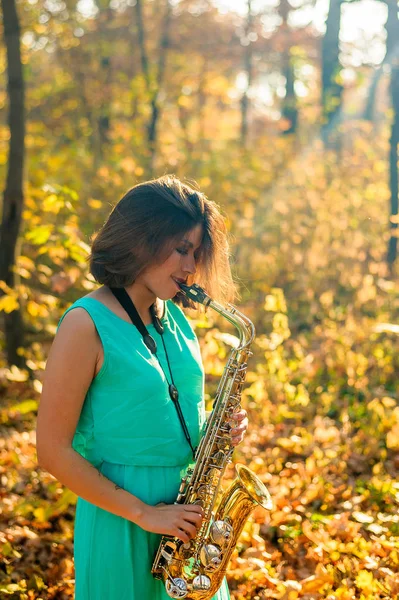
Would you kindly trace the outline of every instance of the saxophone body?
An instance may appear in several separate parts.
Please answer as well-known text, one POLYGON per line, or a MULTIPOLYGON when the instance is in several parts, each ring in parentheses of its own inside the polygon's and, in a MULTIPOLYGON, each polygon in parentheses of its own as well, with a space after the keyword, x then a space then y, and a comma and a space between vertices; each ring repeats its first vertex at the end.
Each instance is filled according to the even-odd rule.
POLYGON ((228 489, 221 494, 221 482, 234 450, 230 437, 230 421, 240 408, 241 391, 246 375, 248 358, 251 354, 250 347, 255 335, 254 327, 251 321, 231 305, 226 308, 215 302, 198 285, 188 286, 181 284, 182 291, 193 300, 211 307, 235 326, 239 334, 238 346, 232 349, 217 390, 211 414, 196 452, 194 466, 189 469, 181 481, 176 504, 200 504, 204 511, 204 516, 196 537, 185 544, 176 537, 162 536, 152 567, 152 575, 164 581, 167 594, 172 598, 185 598, 189 600, 210 600, 220 588, 237 541, 250 514, 256 506, 260 505, 267 510, 272 509, 272 500, 266 487, 255 474, 243 465, 236 465, 236 477, 228 489))

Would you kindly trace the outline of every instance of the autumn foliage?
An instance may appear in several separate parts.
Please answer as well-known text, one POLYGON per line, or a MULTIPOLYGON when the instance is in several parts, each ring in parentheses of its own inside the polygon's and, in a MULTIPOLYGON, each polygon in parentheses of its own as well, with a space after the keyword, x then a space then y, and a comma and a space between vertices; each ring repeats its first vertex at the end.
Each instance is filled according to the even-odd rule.
MULTIPOLYGON (((225 50, 235 40, 234 20, 203 17, 219 36, 221 48, 217 64, 211 63, 212 47, 204 49, 202 36, 189 37, 193 14, 182 9, 180 29, 174 35, 156 154, 152 165, 145 129, 151 92, 140 72, 126 62, 126 38, 116 35, 122 16, 114 14, 115 23, 107 21, 101 52, 107 55, 109 38, 125 51, 114 55, 114 79, 100 86, 101 67, 93 44, 101 37, 96 19, 79 25, 86 33, 73 36, 72 21, 53 18, 39 24, 34 1, 23 18, 37 40, 45 34, 60 55, 42 54, 25 40, 24 55, 37 79, 29 72, 28 170, 22 228, 15 267, 17 283, 13 290, 1 284, 0 312, 22 309, 26 328, 25 369, 7 365, 3 355, 0 366, 0 597, 12 600, 73 599, 73 525, 76 497, 36 464, 35 421, 47 353, 60 316, 71 302, 97 287, 85 263, 91 237, 122 193, 137 182, 168 172, 197 182, 201 189, 221 206, 229 227, 233 270, 240 294, 236 302, 255 324, 257 333, 242 402, 250 417, 250 432, 234 454, 235 461, 247 464, 267 484, 275 506, 269 514, 257 507, 243 533, 227 574, 232 597, 237 600, 281 599, 384 600, 399 597, 399 325, 399 286, 396 273, 385 266, 389 234, 388 121, 377 124, 345 118, 339 128, 339 147, 326 149, 319 139, 316 118, 305 101, 300 110, 306 126, 297 136, 282 136, 280 124, 265 118, 256 120, 247 145, 237 142, 238 120, 229 61, 241 58, 225 50), (97 109, 110 102, 113 117, 99 153, 99 138, 93 139, 97 109)), ((207 401, 209 405, 228 357, 230 327, 209 312, 205 317, 191 316, 199 337, 207 376, 207 401)), ((303 61, 316 45, 311 36, 306 44, 300 40, 303 61)), ((5 173, 6 145, 0 145, 0 171, 5 173)), ((225 483, 235 474, 230 468, 225 483)))

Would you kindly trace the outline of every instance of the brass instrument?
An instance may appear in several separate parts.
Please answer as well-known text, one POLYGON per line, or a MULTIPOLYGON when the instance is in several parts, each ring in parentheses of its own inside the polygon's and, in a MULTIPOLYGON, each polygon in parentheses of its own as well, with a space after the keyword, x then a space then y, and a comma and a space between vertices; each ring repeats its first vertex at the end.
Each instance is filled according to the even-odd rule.
POLYGON ((233 552, 246 521, 257 504, 269 511, 272 507, 272 500, 266 487, 255 474, 243 465, 236 465, 237 476, 230 486, 222 495, 219 506, 215 506, 223 475, 234 451, 230 436, 230 420, 240 407, 241 392, 246 374, 248 357, 252 354, 249 349, 256 333, 251 321, 230 304, 227 309, 211 299, 197 283, 190 287, 180 283, 181 289, 189 298, 212 308, 234 325, 239 333, 239 344, 231 352, 218 387, 211 414, 196 452, 194 467, 189 469, 181 481, 176 504, 200 504, 204 511, 203 520, 195 538, 186 543, 175 537, 163 536, 156 554, 152 569, 153 576, 164 581, 167 594, 172 598, 186 598, 190 600, 210 600, 220 588, 233 552))

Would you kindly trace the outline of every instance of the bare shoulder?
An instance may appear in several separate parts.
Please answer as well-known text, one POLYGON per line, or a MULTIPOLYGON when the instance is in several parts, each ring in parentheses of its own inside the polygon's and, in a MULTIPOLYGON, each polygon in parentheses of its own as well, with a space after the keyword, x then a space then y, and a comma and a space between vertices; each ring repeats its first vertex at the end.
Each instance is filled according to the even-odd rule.
POLYGON ((73 437, 87 392, 96 374, 99 352, 101 345, 95 326, 90 316, 84 308, 77 306, 68 312, 64 317, 59 327, 50 350, 43 379, 43 388, 39 408, 37 423, 37 451, 39 459, 45 466, 50 463, 57 454, 56 449, 62 446, 67 447, 71 445, 73 437))
POLYGON ((95 331, 95 326, 91 317, 86 309, 80 306, 76 306, 65 315, 59 327, 57 332, 57 336, 61 331, 65 332, 72 329, 74 333, 78 333, 76 328, 82 329, 83 332, 87 333, 95 331))
MULTIPOLYGON (((68 312, 64 317, 58 329, 52 345, 48 359, 51 363, 55 359, 77 362, 84 356, 84 364, 96 364, 101 359, 102 351, 102 345, 94 323, 90 315, 84 308, 77 306, 68 312)), ((93 376, 96 374, 96 369, 94 369, 93 376)))

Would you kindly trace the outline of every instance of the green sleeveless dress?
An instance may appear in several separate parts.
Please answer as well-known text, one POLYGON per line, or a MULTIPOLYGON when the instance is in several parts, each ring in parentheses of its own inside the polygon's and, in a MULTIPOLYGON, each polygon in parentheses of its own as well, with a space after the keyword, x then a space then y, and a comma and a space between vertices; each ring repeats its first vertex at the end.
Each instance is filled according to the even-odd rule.
MULTIPOLYGON (((104 352, 104 362, 100 371, 92 381, 87 393, 73 440, 73 448, 111 480, 149 505, 155 505, 161 502, 173 503, 176 499, 181 478, 192 459, 192 453, 185 437, 173 403, 169 396, 167 382, 157 360, 149 351, 135 326, 119 317, 97 299, 83 296, 65 311, 58 325, 70 310, 80 306, 87 311, 94 323, 102 343, 104 352)), ((169 600, 163 582, 152 578, 151 567, 161 536, 144 530, 134 523, 107 511, 78 497, 74 530, 75 600, 169 600)), ((197 445, 205 422, 204 391, 204 374, 198 341, 192 328, 181 309, 169 299, 165 304, 165 313, 162 319, 165 329, 164 338, 174 380, 179 392, 179 399, 193 445, 197 445)), ((153 325, 147 325, 149 332, 157 342, 157 355, 169 380, 169 371, 161 339, 153 325)), ((230 598, 226 579, 213 600, 226 600, 230 598)))

